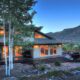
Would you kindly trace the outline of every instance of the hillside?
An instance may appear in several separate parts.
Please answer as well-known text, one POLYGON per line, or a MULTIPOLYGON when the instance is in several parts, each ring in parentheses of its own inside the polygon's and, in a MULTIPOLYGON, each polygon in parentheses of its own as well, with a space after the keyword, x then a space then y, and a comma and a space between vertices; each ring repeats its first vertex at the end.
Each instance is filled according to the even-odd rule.
POLYGON ((66 42, 75 42, 73 43, 77 42, 80 43, 80 26, 77 26, 79 27, 65 29, 64 30, 60 32, 53 33, 51 32, 46 34, 48 35, 55 38, 59 41, 66 42))

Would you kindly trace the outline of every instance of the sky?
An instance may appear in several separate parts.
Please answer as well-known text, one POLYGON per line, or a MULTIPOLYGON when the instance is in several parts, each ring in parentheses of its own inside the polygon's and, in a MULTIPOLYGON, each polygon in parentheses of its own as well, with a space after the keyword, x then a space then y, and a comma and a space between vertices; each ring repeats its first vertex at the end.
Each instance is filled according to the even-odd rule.
POLYGON ((64 30, 63 29, 75 27, 79 25, 80 25, 80 0, 36 0, 39 2, 35 5, 34 10, 38 11, 37 12, 37 13, 34 17, 33 21, 36 26, 43 26, 42 32, 43 31, 45 33, 52 32, 56 32, 64 30))

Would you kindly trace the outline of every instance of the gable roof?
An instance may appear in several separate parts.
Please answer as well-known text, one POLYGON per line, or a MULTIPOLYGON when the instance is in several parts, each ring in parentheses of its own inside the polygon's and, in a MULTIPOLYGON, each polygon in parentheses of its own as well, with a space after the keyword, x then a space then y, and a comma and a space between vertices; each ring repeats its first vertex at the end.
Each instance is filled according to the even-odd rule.
POLYGON ((43 33, 42 31, 41 33, 41 29, 44 27, 34 27, 34 31, 44 36, 49 39, 53 39, 53 37, 49 36, 48 35, 43 33))
POLYGON ((43 27, 39 27, 37 28, 36 26, 35 31, 36 32, 46 37, 47 38, 35 38, 34 43, 35 44, 44 45, 48 45, 51 44, 49 45, 58 44, 63 44, 55 39, 55 38, 43 33, 40 31, 42 28, 43 27))

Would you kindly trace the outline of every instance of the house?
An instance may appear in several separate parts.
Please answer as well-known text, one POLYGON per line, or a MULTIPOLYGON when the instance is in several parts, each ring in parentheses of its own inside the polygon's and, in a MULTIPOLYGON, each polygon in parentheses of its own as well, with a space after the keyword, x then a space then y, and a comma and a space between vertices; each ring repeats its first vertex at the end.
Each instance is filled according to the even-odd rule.
MULTIPOLYGON (((34 29, 34 44, 32 49, 31 50, 27 50, 23 53, 26 53, 26 58, 31 58, 36 59, 45 58, 53 56, 61 56, 62 54, 62 43, 57 41, 57 40, 41 32, 42 27, 41 29, 41 27, 38 27, 34 29)), ((0 59, 4 59, 4 51, 3 40, 3 36, 4 32, 3 29, 0 29, 0 59)), ((14 54, 13 54, 16 60, 18 60, 20 56, 21 58, 22 56, 21 52, 22 54, 22 46, 14 46, 14 50, 13 48, 14 52, 14 54)), ((8 46, 6 46, 6 53, 8 56, 8 46)))
POLYGON ((62 54, 62 43, 51 37, 41 32, 41 28, 42 30, 41 26, 40 28, 37 28, 34 33, 34 41, 33 54, 33 58, 44 58, 54 56, 61 56, 62 54))

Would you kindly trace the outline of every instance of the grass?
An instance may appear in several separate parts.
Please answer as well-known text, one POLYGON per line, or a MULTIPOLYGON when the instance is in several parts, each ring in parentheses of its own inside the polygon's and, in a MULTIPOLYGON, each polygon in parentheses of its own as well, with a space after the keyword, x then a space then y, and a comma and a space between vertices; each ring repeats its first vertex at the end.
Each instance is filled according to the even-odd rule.
POLYGON ((59 61, 57 61, 53 64, 56 66, 61 66, 61 62, 59 61))
POLYGON ((45 70, 45 66, 43 65, 42 65, 37 68, 41 71, 44 71, 45 70))

